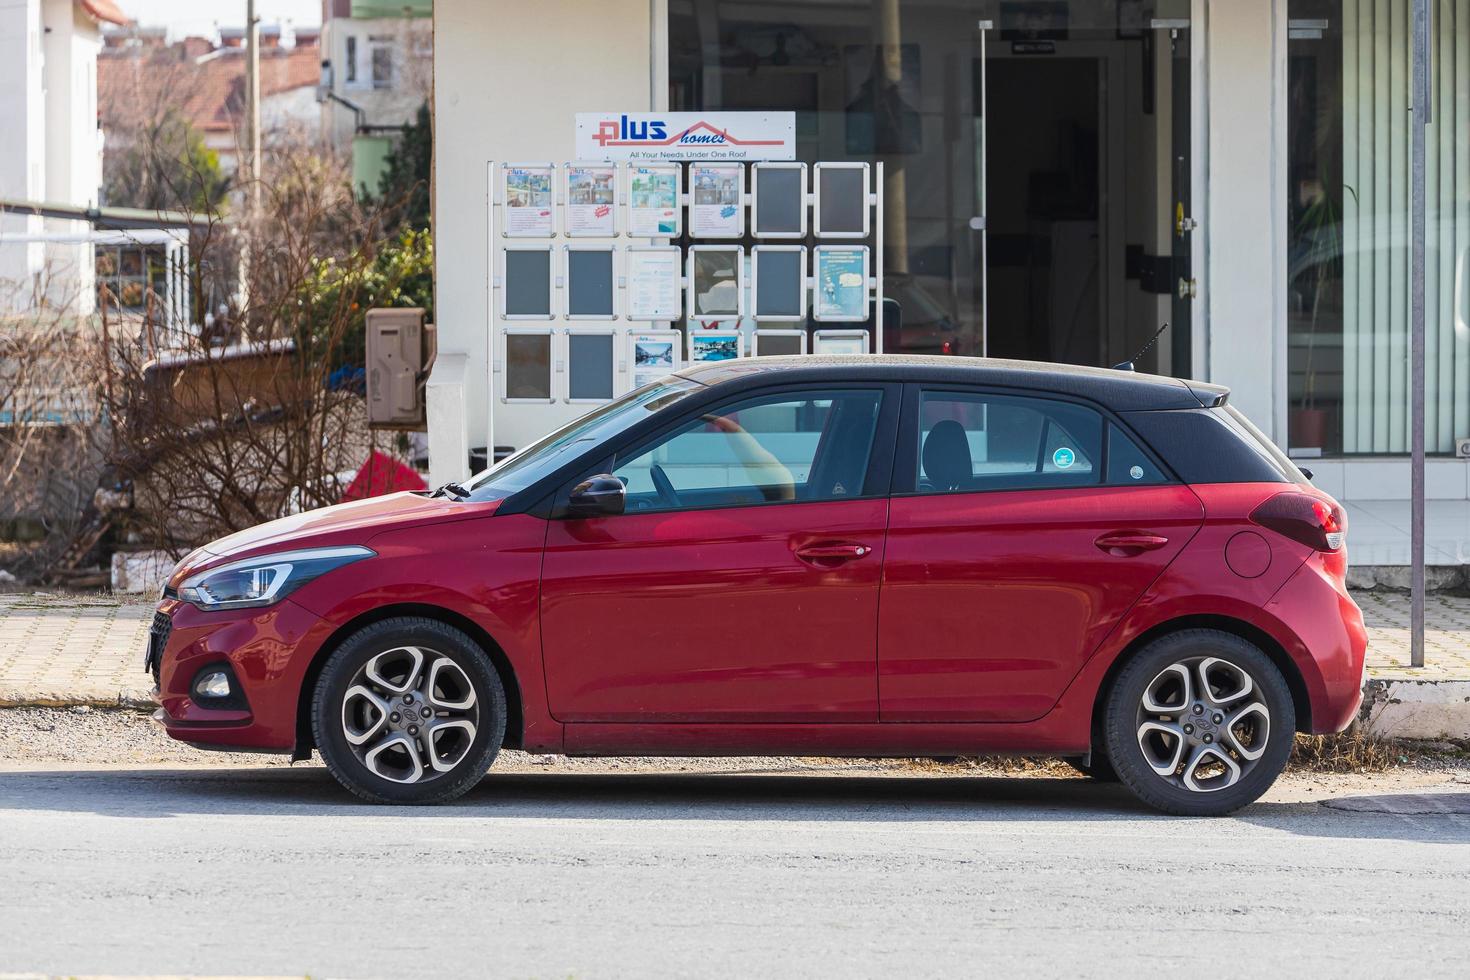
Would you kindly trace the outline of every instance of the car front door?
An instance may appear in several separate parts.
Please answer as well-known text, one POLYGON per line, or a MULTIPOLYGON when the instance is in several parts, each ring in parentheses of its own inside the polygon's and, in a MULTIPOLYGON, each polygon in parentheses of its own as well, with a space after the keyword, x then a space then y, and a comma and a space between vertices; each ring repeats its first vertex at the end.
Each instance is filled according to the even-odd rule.
POLYGON ((1175 481, 1114 422, 1093 406, 1058 398, 910 386, 901 423, 885 558, 880 623, 880 698, 882 721, 1030 721, 1049 711, 1084 661, 1195 533, 1203 520, 1203 507, 1191 490, 1175 481))
POLYGON ((541 611, 545 671, 552 714, 563 722, 852 722, 877 720, 876 617, 899 386, 853 384, 774 391, 736 397, 686 417, 652 439, 619 453, 611 470, 627 487, 623 515, 551 520, 543 561, 541 611))

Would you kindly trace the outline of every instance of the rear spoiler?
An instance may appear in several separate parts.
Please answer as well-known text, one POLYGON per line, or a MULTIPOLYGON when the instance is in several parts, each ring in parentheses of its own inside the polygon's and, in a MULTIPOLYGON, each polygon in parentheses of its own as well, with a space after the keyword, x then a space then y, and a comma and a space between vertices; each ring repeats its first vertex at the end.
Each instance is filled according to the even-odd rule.
POLYGON ((1199 401, 1202 407, 1208 408, 1221 407, 1227 403, 1230 392, 1228 387, 1221 385, 1187 379, 1181 381, 1199 401))

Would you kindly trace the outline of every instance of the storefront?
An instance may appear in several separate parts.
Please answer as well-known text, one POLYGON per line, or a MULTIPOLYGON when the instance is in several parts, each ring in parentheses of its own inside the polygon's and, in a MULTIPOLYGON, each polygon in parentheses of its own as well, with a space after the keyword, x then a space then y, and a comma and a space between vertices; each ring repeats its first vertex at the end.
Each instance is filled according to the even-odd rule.
MULTIPOLYGON (((1108 365, 1137 356, 1138 368, 1231 384, 1236 402, 1297 455, 1313 457, 1320 484, 1349 498, 1404 497, 1407 493, 1408 385, 1408 0, 782 0, 614 0, 596 5, 439 0, 435 7, 436 215, 441 364, 436 376, 439 458, 485 443, 492 411, 497 444, 516 445, 537 435, 485 389, 497 362, 491 330, 488 161, 573 159, 575 113, 605 110, 671 112, 789 111, 795 114, 797 160, 882 163, 883 290, 896 314, 887 349, 1108 365)), ((1462 499, 1470 494, 1456 442, 1470 436, 1470 19, 1458 0, 1439 0, 1434 25, 1436 97, 1427 154, 1430 194, 1428 329, 1430 496, 1462 499)))

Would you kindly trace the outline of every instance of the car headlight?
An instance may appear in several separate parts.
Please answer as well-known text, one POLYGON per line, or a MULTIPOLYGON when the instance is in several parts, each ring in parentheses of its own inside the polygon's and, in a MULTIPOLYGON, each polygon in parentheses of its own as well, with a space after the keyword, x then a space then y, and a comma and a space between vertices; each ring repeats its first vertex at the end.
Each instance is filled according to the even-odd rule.
POLYGON ((187 577, 180 585, 179 597, 199 608, 206 610, 268 606, 278 601, 291 592, 325 573, 356 561, 375 556, 372 550, 359 546, 345 546, 301 550, 261 555, 228 563, 187 577))

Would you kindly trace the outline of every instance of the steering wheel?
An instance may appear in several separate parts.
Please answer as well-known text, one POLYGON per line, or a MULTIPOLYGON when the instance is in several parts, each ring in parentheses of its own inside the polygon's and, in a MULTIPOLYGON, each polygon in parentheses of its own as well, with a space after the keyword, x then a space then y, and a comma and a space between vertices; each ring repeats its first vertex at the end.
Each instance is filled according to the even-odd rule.
POLYGON ((667 507, 679 507, 681 503, 679 496, 661 465, 654 462, 650 469, 650 478, 661 501, 667 507))

